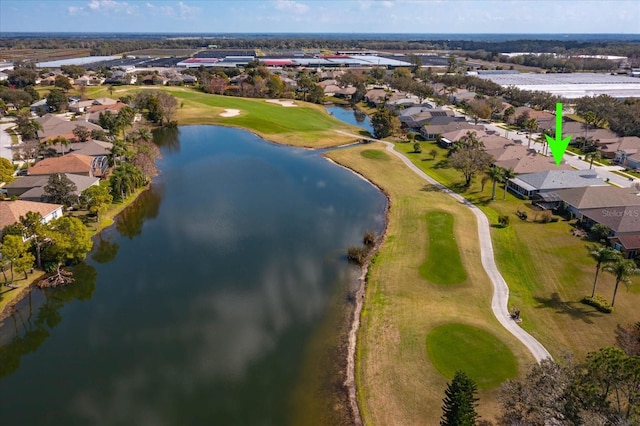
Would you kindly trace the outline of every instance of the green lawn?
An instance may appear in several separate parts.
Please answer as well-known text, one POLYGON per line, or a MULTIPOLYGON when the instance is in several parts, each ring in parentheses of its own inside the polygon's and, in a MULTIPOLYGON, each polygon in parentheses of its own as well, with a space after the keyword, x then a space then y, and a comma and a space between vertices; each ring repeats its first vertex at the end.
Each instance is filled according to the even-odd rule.
MULTIPOLYGON (((447 380, 430 361, 425 339, 429 332, 445 324, 463 323, 485 331, 501 341, 522 366, 534 361, 531 355, 495 318, 490 308, 492 286, 481 264, 475 216, 470 210, 446 194, 427 184, 391 154, 384 161, 362 154, 366 151, 382 151, 383 145, 375 143, 332 151, 327 154, 330 158, 363 174, 384 190, 391 200, 385 240, 369 273, 357 344, 356 375, 360 407, 365 424, 388 425, 438 424, 447 380), (430 239, 434 233, 437 239, 454 237, 457 244, 448 244, 449 248, 457 246, 459 270, 466 272, 466 279, 456 285, 439 285, 425 278, 420 270, 426 256, 440 249, 431 247, 430 239), (426 218, 433 214, 454 218, 450 222, 438 225, 426 218)), ((494 419, 498 409, 496 387, 487 387, 478 392, 481 399, 479 410, 484 419, 494 419)), ((446 263, 438 268, 451 268, 440 252, 436 258, 446 263)), ((464 360, 452 360, 451 369, 456 370, 464 360)))
POLYGON ((368 149, 361 152, 361 155, 366 158, 371 159, 375 159, 388 160, 389 158, 388 154, 380 150, 368 149))
MULTIPOLYGON (((178 87, 164 87, 153 89, 166 91, 178 98, 180 105, 175 116, 180 125, 203 124, 212 124, 239 127, 248 129, 271 141, 297 146, 320 148, 340 145, 353 141, 353 138, 339 134, 334 130, 341 130, 356 133, 361 129, 344 123, 329 115, 322 106, 296 100, 296 107, 284 107, 278 104, 269 103, 264 99, 256 99, 214 95, 200 92, 190 88, 178 87), (223 117, 219 115, 227 109, 235 109, 240 111, 239 115, 232 117, 223 117)), ((139 86, 117 86, 112 94, 104 87, 92 88, 87 91, 87 96, 92 98, 104 96, 117 98, 124 95, 150 89, 139 86)))
POLYGON ((433 211, 426 214, 429 241, 427 259, 419 268, 420 275, 429 281, 436 284, 447 285, 458 284, 466 280, 467 276, 466 271, 461 261, 457 243, 453 231, 454 219, 452 215, 448 213, 440 211, 433 211))
MULTIPOLYGON (((464 188, 462 174, 446 164, 446 150, 431 142, 422 142, 422 154, 414 154, 412 144, 398 143, 395 147, 426 173, 472 201, 486 214, 492 224, 496 224, 499 215, 507 215, 511 218, 508 228, 492 227, 491 232, 496 262, 510 289, 509 308, 521 310, 524 320, 520 325, 532 334, 557 357, 568 351, 580 358, 590 351, 615 344, 615 329, 617 324, 633 323, 637 321, 636 307, 640 302, 640 277, 635 277, 630 291, 622 288, 621 306, 616 299, 616 311, 610 315, 599 313, 593 308, 581 304, 580 299, 590 293, 595 266, 585 247, 588 241, 571 235, 572 223, 561 219, 557 222, 544 224, 534 222, 537 212, 529 201, 518 199, 509 192, 503 201, 503 187, 499 184, 495 200, 491 200, 491 184, 490 180, 482 189, 481 176, 476 176, 469 188, 464 188), (515 214, 516 210, 526 211, 529 217, 527 221, 520 220, 515 214), (438 153, 434 161, 426 153, 434 148, 438 153)), ((610 273, 600 274, 598 292, 609 300, 613 292, 614 280, 610 273)))
POLYGON ((498 386, 507 379, 514 378, 518 373, 518 364, 514 355, 505 344, 489 332, 480 328, 464 324, 453 323, 440 326, 430 331, 426 339, 427 351, 431 362, 440 373, 448 379, 452 379, 456 371, 463 370, 470 378, 474 380, 480 389, 490 388, 498 386))

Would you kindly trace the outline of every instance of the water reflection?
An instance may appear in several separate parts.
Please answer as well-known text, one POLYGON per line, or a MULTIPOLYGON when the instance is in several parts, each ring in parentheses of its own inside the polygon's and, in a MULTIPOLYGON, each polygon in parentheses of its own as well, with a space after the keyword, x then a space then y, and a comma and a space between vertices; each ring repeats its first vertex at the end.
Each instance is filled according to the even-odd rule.
POLYGON ((110 262, 115 259, 120 246, 117 242, 114 242, 110 239, 104 236, 102 232, 98 234, 97 239, 98 240, 94 245, 93 251, 90 256, 91 259, 99 263, 106 263, 110 262))
POLYGON ((152 219, 157 217, 162 199, 162 187, 158 185, 152 185, 150 188, 138 196, 136 200, 118 215, 115 226, 117 230, 120 234, 131 239, 140 234, 144 223, 146 219, 152 219))
MULTIPOLYGON (((343 300, 354 272, 344 260, 345 248, 360 241, 365 230, 382 228, 385 200, 373 187, 316 155, 299 155, 300 151, 264 143, 252 134, 234 129, 199 126, 181 129, 182 146, 178 155, 165 155, 159 163, 162 172, 149 190, 117 220, 116 225, 98 237, 90 262, 98 271, 97 292, 89 304, 68 304, 56 333, 40 350, 23 359, 23 367, 0 383, 0 411, 9 413, 8 422, 18 424, 217 424, 232 425, 291 424, 293 392, 309 394, 308 403, 332 407, 328 383, 334 383, 337 372, 306 361, 309 342, 328 317, 334 300, 343 300), (316 388, 298 386, 301 375, 319 377, 316 388), (53 361, 62 380, 53 380, 47 364, 53 361), (39 401, 40 411, 27 409, 35 397, 39 401)), ((325 361, 339 344, 330 333, 318 345, 313 354, 325 361)))
POLYGON ((73 300, 86 300, 90 299, 95 289, 95 283, 97 275, 95 268, 85 263, 82 263, 73 268, 75 281, 73 285, 55 289, 39 290, 35 289, 29 293, 26 299, 20 302, 10 317, 5 319, 5 323, 9 321, 13 322, 13 327, 3 326, 2 331, 2 346, 0 346, 0 377, 10 375, 20 367, 20 361, 22 357, 37 350, 47 339, 53 330, 62 320, 60 309, 67 303, 73 300))
POLYGON ((170 154, 174 154, 180 152, 180 131, 178 127, 166 127, 168 128, 154 129, 153 134, 154 143, 159 146, 164 153, 170 154))

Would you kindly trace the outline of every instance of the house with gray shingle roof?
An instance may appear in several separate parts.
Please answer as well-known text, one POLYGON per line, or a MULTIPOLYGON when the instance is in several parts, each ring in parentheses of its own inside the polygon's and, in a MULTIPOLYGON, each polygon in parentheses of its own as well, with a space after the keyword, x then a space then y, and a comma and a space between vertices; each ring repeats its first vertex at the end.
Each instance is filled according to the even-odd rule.
POLYGON ((525 198, 530 198, 531 196, 553 192, 562 189, 567 189, 594 186, 599 186, 608 185, 592 170, 554 170, 556 169, 542 172, 523 174, 509 180, 507 186, 509 190, 518 196, 525 198))
MULTIPOLYGON (((48 174, 38 176, 25 176, 17 179, 4 187, 6 189, 9 196, 16 196, 23 200, 30 201, 42 201, 45 192, 44 187, 48 184, 49 178, 48 174)), ((100 178, 65 173, 65 176, 76 185, 76 189, 73 193, 78 196, 86 189, 91 186, 99 184, 100 178)))

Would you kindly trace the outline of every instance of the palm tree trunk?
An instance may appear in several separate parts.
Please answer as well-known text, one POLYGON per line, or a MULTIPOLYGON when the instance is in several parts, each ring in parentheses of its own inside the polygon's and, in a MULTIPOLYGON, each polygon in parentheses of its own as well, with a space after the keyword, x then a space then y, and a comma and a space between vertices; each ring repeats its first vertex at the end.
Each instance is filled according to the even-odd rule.
POLYGON ((597 264, 593 288, 591 297, 593 298, 595 294, 597 283, 600 267, 600 263, 597 264))
POLYGON ((618 285, 619 287, 620 280, 616 280, 615 287, 614 286, 614 291, 611 304, 612 308, 614 305, 616 296, 618 289, 618 285))
POLYGON ((492 200, 495 200, 496 191, 497 181, 495 180, 493 180, 492 195, 492 200))

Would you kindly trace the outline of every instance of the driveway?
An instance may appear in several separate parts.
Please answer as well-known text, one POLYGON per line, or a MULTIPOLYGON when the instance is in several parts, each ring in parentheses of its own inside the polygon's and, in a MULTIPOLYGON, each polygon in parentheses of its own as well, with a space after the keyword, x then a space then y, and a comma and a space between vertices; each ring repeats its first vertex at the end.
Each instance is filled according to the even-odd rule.
POLYGON ((6 158, 11 161, 13 160, 13 154, 11 149, 12 143, 11 136, 5 129, 15 126, 13 122, 7 123, 0 123, 0 157, 6 158))

